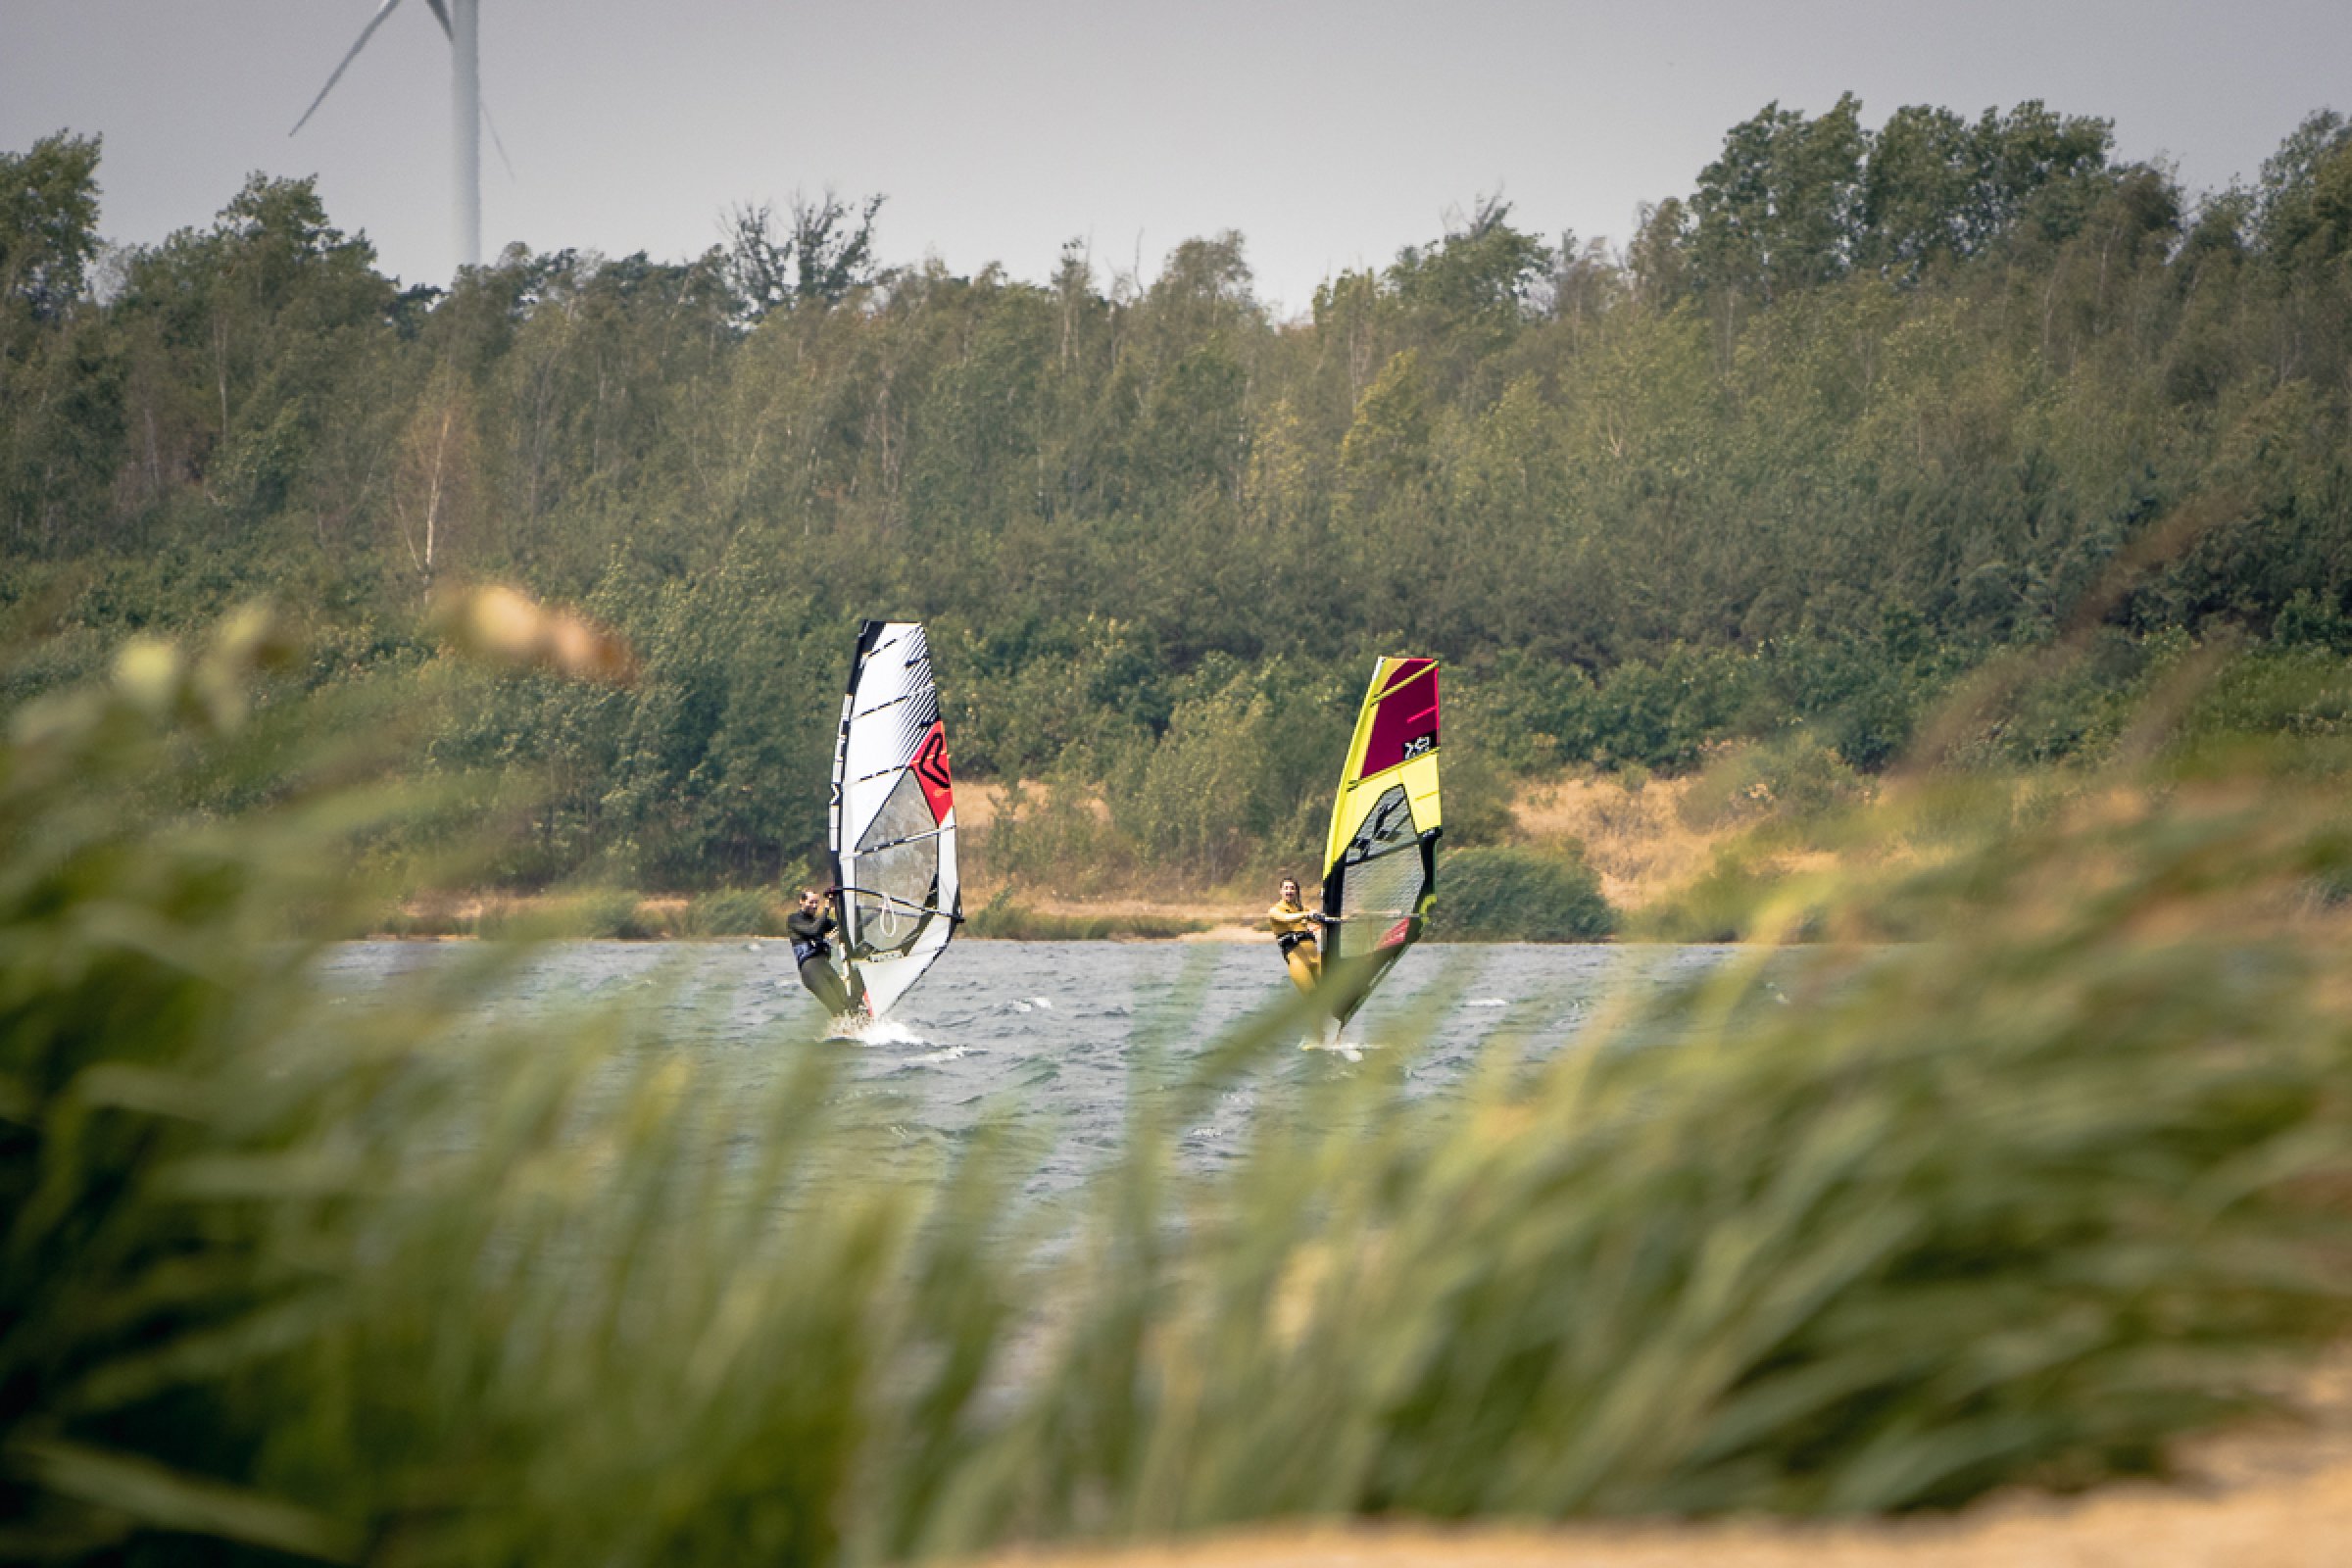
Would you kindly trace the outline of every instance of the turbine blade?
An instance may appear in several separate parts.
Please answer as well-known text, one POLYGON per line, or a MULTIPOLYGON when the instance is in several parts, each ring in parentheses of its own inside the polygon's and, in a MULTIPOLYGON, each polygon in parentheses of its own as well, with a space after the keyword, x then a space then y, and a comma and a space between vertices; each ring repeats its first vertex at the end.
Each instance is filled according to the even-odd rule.
MULTIPOLYGON (((314 114, 350 65, 390 13, 396 8, 401 0, 383 0, 382 4, 338 65, 309 108, 289 132, 289 136, 296 134, 314 114)), ((441 10, 441 0, 427 0, 437 12, 441 10)))
POLYGON ((499 135, 485 100, 479 104, 484 125, 488 130, 494 147, 512 181, 516 179, 514 169, 499 135))
POLYGON ((446 4, 446 0, 425 0, 438 21, 446 36, 454 43, 455 35, 452 20, 446 4))

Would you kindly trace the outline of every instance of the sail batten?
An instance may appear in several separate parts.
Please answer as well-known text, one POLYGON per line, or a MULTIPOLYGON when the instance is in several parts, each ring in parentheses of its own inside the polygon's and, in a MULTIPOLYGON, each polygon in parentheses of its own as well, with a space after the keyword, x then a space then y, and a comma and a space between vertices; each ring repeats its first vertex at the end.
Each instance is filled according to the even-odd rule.
POLYGON ((1438 761, 1440 724, 1438 667, 1434 660, 1385 657, 1378 661, 1355 726, 1334 808, 1323 867, 1323 911, 1327 920, 1323 983, 1334 992, 1334 1015, 1344 1023, 1407 946, 1421 937, 1435 895, 1435 846, 1442 830, 1438 761))
POLYGON ((905 844, 916 843, 928 839, 936 838, 953 829, 942 828, 910 835, 905 838, 869 845, 863 853, 871 854, 905 844))
POLYGON ((938 697, 923 628, 918 622, 863 622, 844 700, 834 766, 830 828, 837 882, 842 892, 840 959, 850 997, 871 1016, 880 1017, 917 981, 946 946, 961 913, 952 781, 938 697))

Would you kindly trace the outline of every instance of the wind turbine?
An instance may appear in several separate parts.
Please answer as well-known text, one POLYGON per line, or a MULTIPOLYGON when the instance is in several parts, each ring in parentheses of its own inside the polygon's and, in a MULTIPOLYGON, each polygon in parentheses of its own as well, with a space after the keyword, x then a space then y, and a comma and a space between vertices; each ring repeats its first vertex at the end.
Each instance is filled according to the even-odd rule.
MULTIPOLYGON (((479 131, 487 117, 479 91, 478 30, 479 0, 425 0, 453 47, 453 89, 456 220, 460 267, 478 267, 480 250, 479 131)), ((400 0, 384 0, 289 135, 299 132, 400 0)))

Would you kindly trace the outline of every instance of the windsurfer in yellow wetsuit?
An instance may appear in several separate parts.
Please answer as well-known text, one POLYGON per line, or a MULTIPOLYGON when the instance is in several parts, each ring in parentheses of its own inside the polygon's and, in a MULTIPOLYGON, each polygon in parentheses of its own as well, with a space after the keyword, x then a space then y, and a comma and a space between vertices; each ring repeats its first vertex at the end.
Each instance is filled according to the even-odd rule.
POLYGON ((1296 879, 1285 877, 1280 885, 1278 902, 1267 910, 1267 924, 1275 934, 1292 980, 1302 993, 1311 993, 1320 977, 1321 958, 1316 928, 1326 923, 1322 913, 1305 909, 1300 900, 1300 888, 1296 879))

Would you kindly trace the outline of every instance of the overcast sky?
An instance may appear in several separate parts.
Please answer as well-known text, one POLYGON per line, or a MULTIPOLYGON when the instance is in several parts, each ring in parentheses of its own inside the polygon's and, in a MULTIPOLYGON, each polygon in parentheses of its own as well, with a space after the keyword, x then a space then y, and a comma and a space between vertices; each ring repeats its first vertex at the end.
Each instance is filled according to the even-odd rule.
MULTIPOLYGON (((1432 238, 1480 193, 1502 189, 1521 227, 1624 242, 1638 204, 1687 192, 1731 126, 1772 101, 1817 115, 1852 89, 1872 125, 1913 102, 1975 112, 2037 97, 2061 112, 2111 118, 2122 157, 2170 159, 2192 191, 2254 177, 2262 161, 2311 109, 2352 110, 2352 0, 1464 0, 1407 4, 1385 0, 909 0, 866 6, 776 0, 480 0, 484 96, 514 167, 511 178, 485 144, 483 242, 685 258, 716 244, 725 208, 806 192, 887 193, 878 228, 883 257, 1043 279, 1069 238, 1089 244, 1100 274, 1157 267, 1185 237, 1240 229, 1263 298, 1297 314, 1322 278, 1432 238)), ((331 220, 373 240, 386 272, 442 283, 453 270, 449 50, 423 0, 404 0, 298 139, 287 133, 380 0, 0 0, 0 147, 19 152, 58 128, 104 135, 102 229, 115 240, 146 244, 212 218, 252 172, 315 175, 331 220)))

